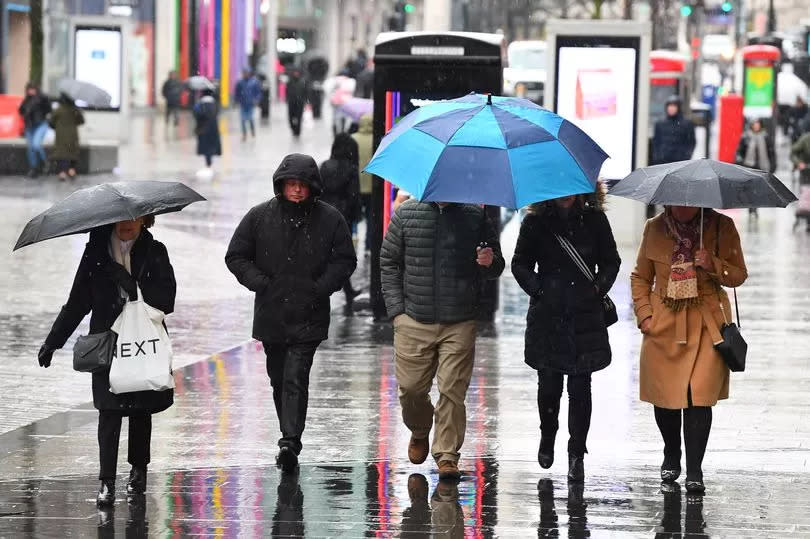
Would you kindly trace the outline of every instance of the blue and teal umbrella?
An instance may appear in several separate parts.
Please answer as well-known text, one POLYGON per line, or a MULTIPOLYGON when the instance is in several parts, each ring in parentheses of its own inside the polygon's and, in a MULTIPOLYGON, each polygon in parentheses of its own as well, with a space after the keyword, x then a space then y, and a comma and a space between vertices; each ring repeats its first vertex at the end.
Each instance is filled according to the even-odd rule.
POLYGON ((509 208, 520 208, 532 203, 569 195, 593 192, 603 163, 609 156, 586 133, 565 119, 525 99, 470 94, 461 98, 431 104, 420 108, 405 116, 383 139, 365 171, 385 179, 422 201, 453 202, 496 205, 509 208))

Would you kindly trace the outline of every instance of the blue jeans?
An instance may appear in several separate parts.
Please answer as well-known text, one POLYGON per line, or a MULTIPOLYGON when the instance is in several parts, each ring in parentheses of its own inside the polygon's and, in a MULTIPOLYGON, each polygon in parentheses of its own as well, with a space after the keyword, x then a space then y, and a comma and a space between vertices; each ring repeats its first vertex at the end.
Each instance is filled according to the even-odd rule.
POLYGON ((253 115, 254 108, 255 107, 251 106, 247 108, 243 106, 240 109, 241 126, 242 134, 245 135, 247 134, 247 126, 249 125, 251 134, 255 136, 255 128, 254 124, 253 115))
POLYGON ((32 128, 26 128, 24 134, 27 144, 27 157, 30 168, 36 168, 40 162, 44 165, 47 161, 47 157, 43 145, 43 141, 47 132, 48 128, 47 122, 43 122, 37 126, 32 128))

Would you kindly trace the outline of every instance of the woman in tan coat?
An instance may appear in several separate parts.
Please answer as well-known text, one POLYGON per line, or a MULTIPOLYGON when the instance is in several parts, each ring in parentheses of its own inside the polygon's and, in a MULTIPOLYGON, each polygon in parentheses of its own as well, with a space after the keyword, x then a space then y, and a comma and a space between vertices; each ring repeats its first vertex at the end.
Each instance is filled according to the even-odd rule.
POLYGON ((688 491, 703 492, 702 462, 708 440, 712 418, 711 407, 729 395, 729 370, 713 344, 722 340, 720 329, 725 321, 731 319, 731 306, 722 286, 737 287, 745 281, 747 272, 738 234, 732 219, 712 210, 705 210, 703 221, 703 249, 700 245, 700 208, 672 206, 646 224, 631 281, 636 318, 643 337, 640 362, 640 399, 654 405, 655 417, 665 443, 661 476, 663 481, 675 481, 680 475, 681 440, 680 431, 682 414, 687 468, 686 487, 688 491))

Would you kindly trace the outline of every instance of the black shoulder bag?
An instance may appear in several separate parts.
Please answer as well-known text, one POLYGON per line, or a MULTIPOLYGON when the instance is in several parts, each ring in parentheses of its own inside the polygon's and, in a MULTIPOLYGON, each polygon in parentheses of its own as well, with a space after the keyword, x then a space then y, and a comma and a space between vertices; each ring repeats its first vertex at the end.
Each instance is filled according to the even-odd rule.
MULTIPOLYGON (((736 288, 733 289, 734 295, 735 307, 737 318, 737 323, 728 320, 723 304, 723 297, 719 298, 721 312, 723 313, 724 323, 721 329, 722 341, 714 345, 715 349, 718 351, 730 370, 734 372, 741 372, 745 370, 747 350, 747 344, 740 332, 740 325, 739 307, 736 292, 736 288)), ((717 226, 717 233, 715 249, 715 256, 719 256, 719 220, 717 226)), ((722 291, 722 285, 718 283, 718 289, 722 291)))
MULTIPOLYGON (((110 368, 117 339, 116 333, 111 330, 95 333, 78 337, 73 349, 73 369, 79 372, 97 373, 110 368)), ((144 261, 141 266, 136 281, 140 281, 148 261, 149 250, 148 246, 144 256, 144 261)))
MULTIPOLYGON (((554 234, 562 248, 568 255, 583 274, 590 282, 596 285, 596 279, 588 266, 576 249, 569 240, 558 234, 554 234)), ((618 316, 615 304, 607 294, 601 296, 601 302, 604 318, 605 326, 609 327, 618 321, 618 316)))

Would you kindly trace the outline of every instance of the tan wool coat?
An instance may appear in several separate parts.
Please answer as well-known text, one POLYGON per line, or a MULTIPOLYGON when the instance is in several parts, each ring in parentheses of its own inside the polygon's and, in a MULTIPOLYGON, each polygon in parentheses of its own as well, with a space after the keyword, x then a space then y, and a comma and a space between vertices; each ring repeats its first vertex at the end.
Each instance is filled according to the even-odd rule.
POLYGON ((711 216, 704 224, 704 247, 713 257, 713 271, 698 269, 699 304, 687 307, 677 313, 663 303, 668 284, 675 240, 669 233, 662 214, 647 221, 634 270, 631 276, 631 286, 636 318, 639 327, 644 319, 652 317, 648 334, 643 337, 640 356, 640 399, 663 408, 682 409, 689 406, 689 389, 693 406, 713 406, 718 400, 729 398, 729 370, 713 345, 722 340, 720 329, 725 320, 731 321, 732 311, 728 296, 716 286, 739 287, 748 277, 737 230, 731 218, 711 211, 711 216))

